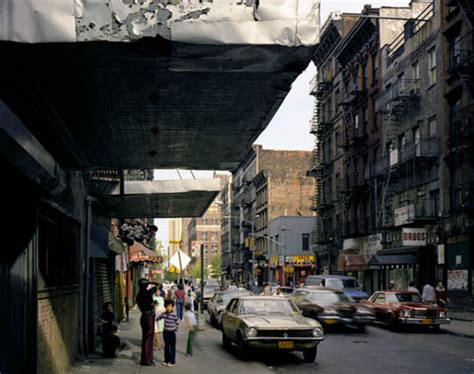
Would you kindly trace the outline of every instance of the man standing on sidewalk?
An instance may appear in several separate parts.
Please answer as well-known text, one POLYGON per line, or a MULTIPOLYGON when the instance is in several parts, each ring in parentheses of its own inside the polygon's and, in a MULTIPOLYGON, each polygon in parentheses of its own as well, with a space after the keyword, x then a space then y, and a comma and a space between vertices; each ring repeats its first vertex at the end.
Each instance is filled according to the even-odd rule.
POLYGON ((144 278, 139 280, 138 284, 139 286, 139 291, 136 298, 137 304, 142 314, 140 319, 140 323, 142 330, 141 365, 146 366, 154 366, 155 364, 153 360, 153 350, 154 328, 155 317, 153 301, 153 294, 155 294, 157 290, 156 283, 150 282, 144 278), (156 285, 153 287, 148 287, 152 285, 156 285))

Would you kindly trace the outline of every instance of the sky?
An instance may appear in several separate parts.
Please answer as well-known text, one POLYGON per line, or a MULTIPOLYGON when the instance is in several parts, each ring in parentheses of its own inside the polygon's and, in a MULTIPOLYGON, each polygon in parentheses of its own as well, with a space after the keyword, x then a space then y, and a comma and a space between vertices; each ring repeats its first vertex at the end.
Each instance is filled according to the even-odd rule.
MULTIPOLYGON (((305 71, 295 80, 289 93, 276 114, 268 126, 256 140, 254 144, 260 144, 267 149, 308 150, 312 150, 314 143, 314 136, 309 133, 310 127, 309 123, 312 115, 314 99, 309 93, 309 83, 316 73, 315 65, 311 63, 305 71)), ((322 0, 320 17, 322 25, 332 11, 355 12, 359 13, 363 8, 365 4, 370 4, 374 7, 387 6, 408 6, 409 0, 322 0)), ((154 220, 159 227, 158 240, 162 240, 165 245, 168 241, 167 219, 154 220)), ((176 170, 155 172, 155 179, 180 179, 176 170)), ((207 178, 212 177, 212 171, 194 171, 196 178, 207 178)), ((180 171, 181 177, 185 179, 193 177, 189 171, 180 171)))

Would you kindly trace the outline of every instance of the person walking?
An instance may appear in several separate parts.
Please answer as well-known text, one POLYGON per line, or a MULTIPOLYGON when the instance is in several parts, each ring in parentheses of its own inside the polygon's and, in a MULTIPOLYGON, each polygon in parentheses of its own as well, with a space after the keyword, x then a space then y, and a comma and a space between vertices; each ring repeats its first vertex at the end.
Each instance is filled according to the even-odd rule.
MULTIPOLYGON (((157 349, 161 350, 163 346, 161 336, 163 332, 164 328, 164 320, 159 321, 155 320, 154 333, 154 343, 157 349)), ((155 316, 164 313, 165 309, 165 300, 161 295, 159 289, 153 297, 155 310, 155 316)))
POLYGON ((411 281, 409 284, 409 286, 407 290, 410 292, 416 292, 419 296, 420 294, 420 293, 417 287, 416 286, 415 282, 411 281))
POLYGON ((271 296, 272 294, 272 288, 269 282, 266 282, 264 287, 263 290, 262 294, 266 296, 271 296))
POLYGON ((444 308, 447 306, 448 298, 447 291, 442 282, 440 281, 439 280, 436 289, 435 288, 436 301, 438 305, 439 306, 444 308))
MULTIPOLYGON (((116 326, 115 316, 113 304, 110 302, 104 303, 104 309, 99 319, 98 326, 98 330, 97 335, 101 337, 102 341, 103 355, 106 357, 115 357, 111 355, 112 349, 110 348, 114 345, 112 336, 114 335, 112 331, 117 331, 116 326)), ((114 356, 115 354, 115 348, 114 351, 114 356)))
POLYGON ((172 300, 168 300, 165 305, 166 311, 156 318, 159 321, 164 320, 164 328, 163 335, 165 346, 164 359, 163 366, 171 367, 175 365, 176 361, 176 334, 178 330, 180 320, 174 312, 174 303, 172 300))
POLYGON ((178 289, 175 291, 175 295, 174 295, 176 303, 176 308, 177 314, 180 320, 184 319, 183 318, 183 311, 186 295, 183 284, 181 281, 178 285, 178 289))
POLYGON ((189 303, 187 303, 184 308, 185 308, 183 325, 186 331, 188 331, 187 345, 186 352, 186 356, 193 356, 193 343, 197 329, 196 330, 197 324, 196 317, 192 310, 192 305, 189 303))
POLYGON ((139 289, 136 299, 137 304, 141 312, 140 324, 142 329, 142 335, 141 358, 140 364, 144 366, 155 366, 155 362, 153 360, 153 351, 154 329, 155 315, 153 301, 153 294, 157 293, 156 283, 150 282, 143 278, 138 281, 139 289))
POLYGON ((433 286, 427 282, 424 286, 422 292, 422 299, 424 303, 429 304, 434 304, 436 301, 436 297, 435 290, 433 286))

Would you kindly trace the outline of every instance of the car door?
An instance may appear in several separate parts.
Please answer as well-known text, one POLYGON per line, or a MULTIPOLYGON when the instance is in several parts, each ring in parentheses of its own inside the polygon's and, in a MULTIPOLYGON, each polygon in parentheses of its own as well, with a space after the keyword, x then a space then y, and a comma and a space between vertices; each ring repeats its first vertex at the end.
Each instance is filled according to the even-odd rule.
POLYGON ((388 321, 388 317, 390 309, 388 303, 387 305, 386 294, 383 292, 379 292, 374 301, 375 309, 375 313, 376 317, 379 321, 386 322, 388 321))
POLYGON ((233 340, 235 336, 235 332, 233 330, 233 325, 235 322, 235 315, 236 307, 238 300, 237 298, 233 298, 228 304, 225 310, 222 315, 222 327, 224 332, 227 337, 233 340))

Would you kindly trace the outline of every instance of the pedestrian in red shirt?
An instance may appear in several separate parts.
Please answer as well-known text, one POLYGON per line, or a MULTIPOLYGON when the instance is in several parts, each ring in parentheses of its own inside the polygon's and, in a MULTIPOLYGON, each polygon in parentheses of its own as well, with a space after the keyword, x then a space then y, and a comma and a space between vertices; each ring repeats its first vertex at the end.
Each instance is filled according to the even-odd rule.
POLYGON ((178 285, 178 289, 175 291, 175 295, 176 309, 178 317, 181 321, 183 318, 184 313, 183 311, 185 299, 186 295, 184 290, 184 286, 182 282, 181 281, 178 285))
POLYGON ((436 301, 439 307, 446 307, 448 301, 447 292, 446 288, 444 287, 442 282, 440 280, 435 290, 436 297, 436 301))

